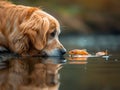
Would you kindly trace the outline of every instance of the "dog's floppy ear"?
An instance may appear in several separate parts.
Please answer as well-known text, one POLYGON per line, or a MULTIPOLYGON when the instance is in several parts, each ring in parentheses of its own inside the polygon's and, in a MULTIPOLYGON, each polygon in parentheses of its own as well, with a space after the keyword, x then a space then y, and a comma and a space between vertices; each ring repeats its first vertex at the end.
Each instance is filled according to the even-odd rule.
POLYGON ((49 22, 47 18, 41 18, 41 20, 39 19, 40 20, 39 23, 35 23, 37 24, 36 26, 35 24, 36 28, 33 29, 28 31, 30 38, 36 49, 40 50, 43 49, 46 43, 47 37, 47 32, 49 28, 49 22), (37 26, 38 26, 39 27, 37 27, 37 26), (35 35, 35 33, 36 33, 36 34, 35 35))
POLYGON ((25 21, 27 22, 22 23, 21 28, 22 26, 23 30, 28 36, 33 46, 38 50, 39 50, 43 49, 46 43, 47 38, 46 37, 47 32, 49 28, 49 22, 48 18, 40 16, 40 15, 35 14, 33 15, 28 19, 30 20, 25 21))
POLYGON ((36 38, 35 47, 39 50, 43 49, 46 43, 47 39, 47 33, 49 29, 49 23, 48 18, 44 18, 46 17, 42 18, 41 22, 41 26, 40 24, 41 28, 36 30, 38 30, 37 33, 38 31, 37 36, 38 37, 33 37, 35 40, 36 38))

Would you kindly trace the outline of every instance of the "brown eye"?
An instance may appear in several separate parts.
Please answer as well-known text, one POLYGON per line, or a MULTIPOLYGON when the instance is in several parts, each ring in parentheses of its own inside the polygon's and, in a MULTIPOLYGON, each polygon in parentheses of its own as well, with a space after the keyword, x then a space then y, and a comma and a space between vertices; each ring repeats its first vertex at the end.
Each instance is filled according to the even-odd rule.
POLYGON ((53 31, 51 34, 50 33, 51 37, 55 37, 56 33, 56 31, 53 31))

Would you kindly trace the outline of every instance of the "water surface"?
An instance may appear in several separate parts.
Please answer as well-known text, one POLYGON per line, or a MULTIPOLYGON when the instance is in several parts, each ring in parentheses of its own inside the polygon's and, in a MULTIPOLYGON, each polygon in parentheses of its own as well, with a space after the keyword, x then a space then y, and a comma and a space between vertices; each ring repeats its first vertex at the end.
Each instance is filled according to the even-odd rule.
POLYGON ((24 58, 20 57, 14 57, 11 55, 6 55, 10 57, 7 57, 2 55, 0 61, 0 90, 120 90, 120 80, 119 75, 120 77, 120 56, 115 55, 111 55, 109 58, 101 57, 100 57, 80 58, 76 60, 73 57, 72 61, 68 56, 64 58, 62 57, 48 57, 50 58, 44 57, 28 57, 24 58))

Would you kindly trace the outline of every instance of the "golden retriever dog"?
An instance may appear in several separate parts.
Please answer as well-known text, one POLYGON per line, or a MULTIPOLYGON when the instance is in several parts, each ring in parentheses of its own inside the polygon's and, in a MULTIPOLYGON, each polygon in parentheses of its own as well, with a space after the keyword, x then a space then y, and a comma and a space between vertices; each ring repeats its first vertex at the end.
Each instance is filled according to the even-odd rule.
POLYGON ((58 90, 60 85, 59 79, 60 79, 59 75, 59 71, 62 67, 61 64, 47 63, 42 63, 41 60, 43 59, 27 58, 22 59, 24 58, 19 59, 21 58, 14 58, 7 61, 0 63, 0 90, 58 90), (3 67, 4 64, 4 69, 3 67))
POLYGON ((1 0, 0 1, 0 46, 1 48, 5 48, 12 52, 16 53, 23 56, 34 56, 38 55, 43 56, 60 56, 66 53, 66 51, 62 44, 59 41, 58 36, 60 33, 60 25, 59 23, 55 18, 44 11, 38 8, 34 7, 25 6, 21 5, 15 5, 9 2, 8 2, 1 0))

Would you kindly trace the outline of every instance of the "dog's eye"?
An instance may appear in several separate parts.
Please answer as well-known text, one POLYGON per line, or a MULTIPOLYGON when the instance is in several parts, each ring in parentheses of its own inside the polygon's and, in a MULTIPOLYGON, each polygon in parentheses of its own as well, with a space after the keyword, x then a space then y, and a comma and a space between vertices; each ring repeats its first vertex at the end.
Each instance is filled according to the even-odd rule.
POLYGON ((56 31, 53 31, 51 34, 50 33, 51 37, 55 37, 56 33, 56 31))

